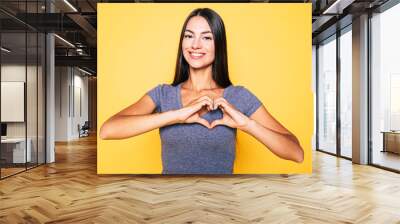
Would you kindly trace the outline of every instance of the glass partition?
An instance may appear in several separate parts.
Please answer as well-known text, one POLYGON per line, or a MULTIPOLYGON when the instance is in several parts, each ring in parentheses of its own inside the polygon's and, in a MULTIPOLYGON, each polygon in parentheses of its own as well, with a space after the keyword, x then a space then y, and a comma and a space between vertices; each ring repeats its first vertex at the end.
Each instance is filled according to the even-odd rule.
POLYGON ((37 32, 28 32, 27 35, 27 82, 26 80, 27 88, 27 97, 26 101, 27 105, 26 109, 27 113, 27 140, 28 146, 27 148, 30 152, 30 159, 27 164, 28 168, 32 167, 37 165, 38 149, 37 133, 38 131, 38 113, 37 109, 38 101, 37 103, 38 94, 38 90, 37 86, 38 82, 38 65, 37 67, 38 59, 38 52, 37 45, 38 37, 37 32))
POLYGON ((26 141, 26 104, 26 81, 27 69, 26 62, 27 58, 26 45, 26 32, 3 33, 1 35, 1 48, 2 46, 1 59, 1 122, 3 131, 1 142, 1 175, 4 177, 26 170, 26 162, 30 162, 31 152, 28 143, 28 151, 26 141))
POLYGON ((45 35, 35 28, 15 18, 24 15, 24 13, 44 13, 44 1, 1 1, 0 6, 15 10, 15 17, 13 17, 13 13, 7 14, 0 12, 0 43, 1 49, 0 66, 1 96, 0 100, 1 122, 0 167, 0 177, 1 179, 39 165, 45 163, 45 61, 46 57, 45 46, 46 42, 45 35))
POLYGON ((46 61, 45 63, 46 58, 45 45, 46 43, 45 34, 41 33, 38 33, 38 63, 37 68, 38 72, 37 79, 37 103, 38 101, 37 110, 37 126, 38 130, 37 139, 37 144, 38 150, 37 161, 39 165, 44 164, 46 160, 45 141, 45 98, 45 92, 46 94, 45 87, 46 89, 45 80, 45 69, 46 61))
POLYGON ((318 65, 318 140, 318 149, 327 152, 336 154, 336 37, 335 35, 319 45, 317 53, 318 57, 317 61, 318 65))

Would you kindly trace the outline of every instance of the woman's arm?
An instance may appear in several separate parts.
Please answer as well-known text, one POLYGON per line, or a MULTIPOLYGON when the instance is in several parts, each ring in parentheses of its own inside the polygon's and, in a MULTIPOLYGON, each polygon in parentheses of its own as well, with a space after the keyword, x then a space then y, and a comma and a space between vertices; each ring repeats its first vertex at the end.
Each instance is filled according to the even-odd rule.
POLYGON ((155 103, 154 103, 150 97, 146 94, 140 99, 135 103, 126 108, 113 116, 103 123, 99 134, 101 139, 121 139, 135 136, 165 125, 171 124, 175 122, 175 118, 172 114, 172 111, 163 113, 156 113, 152 114, 156 107, 155 103))
POLYGON ((156 106, 151 97, 146 94, 135 103, 116 114, 103 123, 99 135, 101 139, 122 139, 132 137, 161 127, 178 123, 199 123, 208 127, 208 122, 202 118, 197 113, 203 106, 212 105, 211 100, 207 97, 202 97, 196 100, 190 105, 178 110, 174 110, 158 113, 153 113, 156 107, 156 106))
POLYGON ((264 106, 260 106, 250 117, 244 126, 238 127, 240 129, 256 138, 259 141, 269 148, 273 153, 282 158, 294 161, 299 163, 303 162, 304 158, 304 152, 297 138, 291 133, 283 126, 268 112, 264 106))
POLYGON ((304 152, 297 138, 268 113, 264 106, 261 106, 249 117, 243 114, 227 101, 224 98, 220 98, 215 101, 214 107, 220 107, 224 114, 222 119, 214 121, 211 125, 211 127, 215 127, 217 125, 225 125, 233 128, 237 128, 253 136, 271 150, 276 155, 284 159, 291 160, 300 163, 304 160, 304 152))

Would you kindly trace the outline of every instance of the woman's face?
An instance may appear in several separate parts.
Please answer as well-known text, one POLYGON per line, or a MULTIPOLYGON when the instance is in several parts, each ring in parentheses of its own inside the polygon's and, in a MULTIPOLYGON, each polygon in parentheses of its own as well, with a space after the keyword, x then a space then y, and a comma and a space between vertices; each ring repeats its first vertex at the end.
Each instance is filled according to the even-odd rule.
POLYGON ((185 30, 184 35, 182 42, 182 49, 184 57, 190 66, 190 67, 198 69, 203 68, 210 66, 213 62, 215 57, 215 53, 214 38, 207 20, 200 16, 193 16, 188 22, 185 30))

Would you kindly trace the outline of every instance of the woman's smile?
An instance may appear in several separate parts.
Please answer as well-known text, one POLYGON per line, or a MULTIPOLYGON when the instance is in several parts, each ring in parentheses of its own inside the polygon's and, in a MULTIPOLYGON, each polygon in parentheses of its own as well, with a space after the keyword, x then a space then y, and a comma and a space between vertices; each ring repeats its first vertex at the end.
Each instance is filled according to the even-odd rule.
POLYGON ((201 59, 206 53, 193 52, 189 52, 191 58, 195 60, 197 59, 201 59))

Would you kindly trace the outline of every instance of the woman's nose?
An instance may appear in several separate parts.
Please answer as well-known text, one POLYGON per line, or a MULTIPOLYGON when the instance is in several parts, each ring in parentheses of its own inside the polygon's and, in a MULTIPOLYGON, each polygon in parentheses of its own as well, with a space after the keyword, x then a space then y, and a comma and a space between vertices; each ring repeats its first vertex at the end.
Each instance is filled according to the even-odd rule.
POLYGON ((198 49, 196 48, 201 48, 201 45, 200 38, 193 38, 192 44, 192 48, 198 49))

